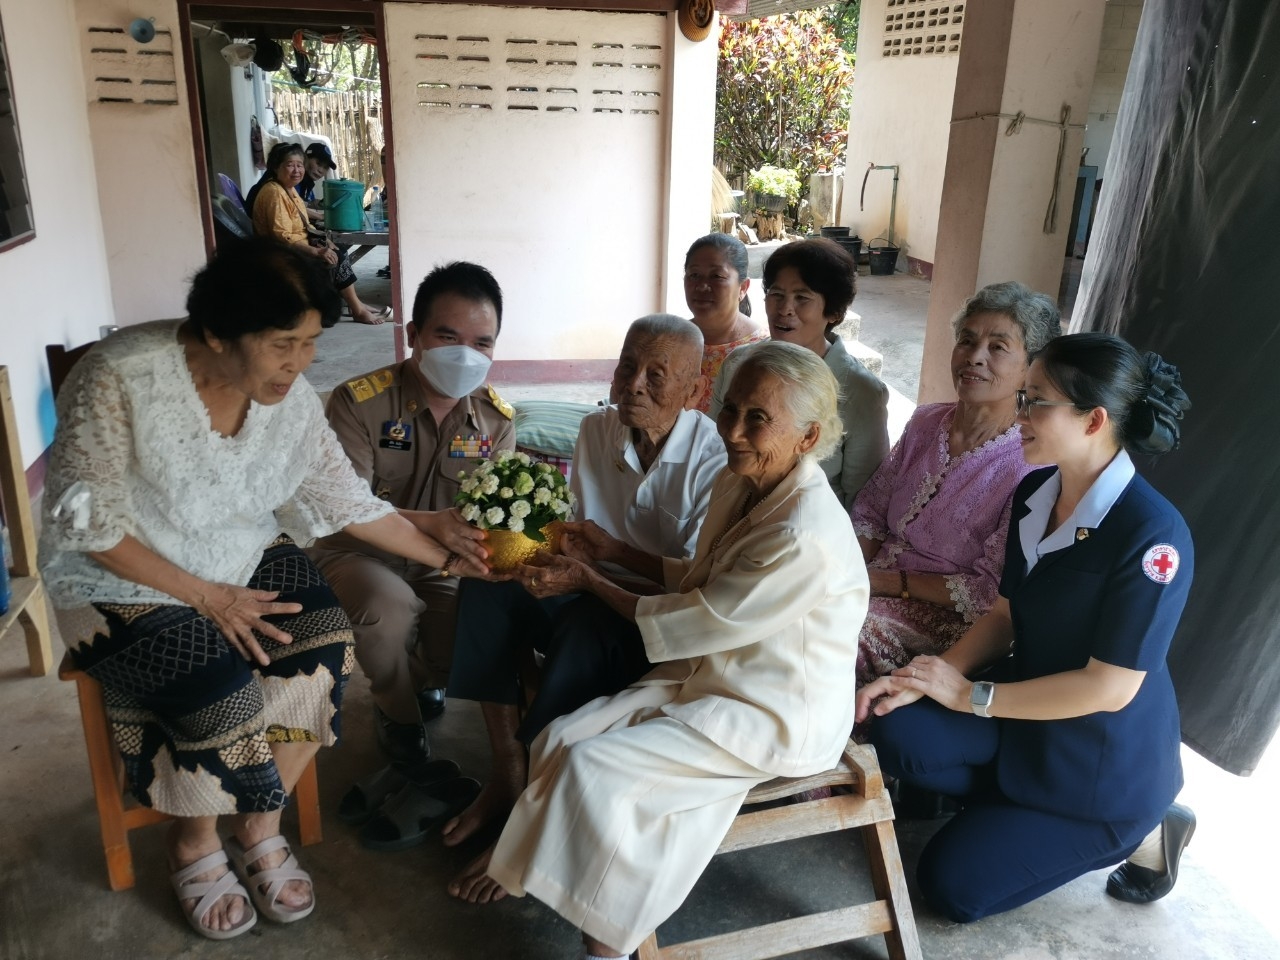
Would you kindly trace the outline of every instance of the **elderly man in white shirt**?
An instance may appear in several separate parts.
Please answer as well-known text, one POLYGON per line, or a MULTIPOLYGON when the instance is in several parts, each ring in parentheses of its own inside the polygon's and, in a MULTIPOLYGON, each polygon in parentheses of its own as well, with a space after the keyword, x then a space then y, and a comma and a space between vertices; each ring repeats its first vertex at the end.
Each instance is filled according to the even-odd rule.
MULTIPOLYGON (((650 665, 637 627, 590 594, 537 600, 517 584, 468 580, 461 590, 454 662, 448 696, 480 701, 491 743, 493 762, 491 779, 470 807, 444 825, 444 843, 455 846, 489 822, 506 817, 527 782, 527 746, 546 724, 597 697, 617 692, 648 672, 650 665), (521 723, 518 713, 517 664, 530 645, 546 653, 538 694, 521 723)), ((639 319, 629 328, 614 375, 611 395, 617 402, 585 417, 575 449, 572 488, 578 499, 577 517, 592 520, 612 536, 656 555, 692 558, 715 478, 726 462, 726 452, 713 421, 692 407, 703 388, 701 372, 702 334, 690 320, 659 313, 639 319)), ((662 587, 616 568, 617 579, 638 593, 657 593, 662 587)))

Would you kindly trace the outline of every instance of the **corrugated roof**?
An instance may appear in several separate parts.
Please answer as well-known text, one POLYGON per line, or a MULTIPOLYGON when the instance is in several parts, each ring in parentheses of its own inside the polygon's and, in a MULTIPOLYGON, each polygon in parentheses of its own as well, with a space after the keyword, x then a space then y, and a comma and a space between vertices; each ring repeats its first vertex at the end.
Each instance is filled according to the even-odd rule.
POLYGON ((748 0, 748 8, 746 13, 738 15, 726 15, 727 19, 742 21, 758 19, 787 12, 792 12, 828 6, 832 4, 833 0, 748 0))

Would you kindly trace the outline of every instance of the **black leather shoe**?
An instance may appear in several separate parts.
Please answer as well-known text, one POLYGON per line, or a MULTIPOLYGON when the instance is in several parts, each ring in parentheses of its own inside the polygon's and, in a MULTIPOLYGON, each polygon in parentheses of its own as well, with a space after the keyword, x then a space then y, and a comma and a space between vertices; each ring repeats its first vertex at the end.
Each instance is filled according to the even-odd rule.
POLYGON ((446 688, 425 688, 417 693, 417 699, 421 717, 424 723, 435 719, 441 716, 445 710, 446 698, 446 688))
POLYGON ((378 745, 390 759, 409 763, 429 758, 430 752, 425 731, 421 723, 405 724, 391 721, 375 704, 375 732, 378 745))
POLYGON ((1131 903, 1150 903, 1167 895, 1176 883, 1181 855, 1193 835, 1196 825, 1196 819, 1192 809, 1174 802, 1169 808, 1162 823, 1162 837, 1165 866, 1164 871, 1156 871, 1126 861, 1108 876, 1106 891, 1112 898, 1131 903))

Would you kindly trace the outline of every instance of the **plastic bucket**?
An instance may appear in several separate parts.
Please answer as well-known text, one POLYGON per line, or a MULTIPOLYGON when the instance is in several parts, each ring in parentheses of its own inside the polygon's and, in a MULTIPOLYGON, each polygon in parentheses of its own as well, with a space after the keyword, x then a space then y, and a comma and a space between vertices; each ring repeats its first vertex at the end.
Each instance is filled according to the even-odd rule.
POLYGON ((896 246, 890 245, 885 241, 886 246, 874 247, 870 244, 877 242, 873 240, 868 243, 868 251, 870 271, 871 275, 890 275, 894 273, 899 250, 896 246))
POLYGON ((835 239, 843 237, 849 237, 851 232, 851 228, 844 226, 821 226, 820 233, 822 237, 835 239))
POLYGON ((325 226, 328 230, 347 232, 355 232, 363 229, 364 221, 362 204, 365 187, 363 183, 347 179, 331 179, 325 181, 324 196, 325 226))
POLYGON ((861 253, 862 241, 860 237, 856 236, 840 236, 832 238, 833 239, 857 261, 861 253))

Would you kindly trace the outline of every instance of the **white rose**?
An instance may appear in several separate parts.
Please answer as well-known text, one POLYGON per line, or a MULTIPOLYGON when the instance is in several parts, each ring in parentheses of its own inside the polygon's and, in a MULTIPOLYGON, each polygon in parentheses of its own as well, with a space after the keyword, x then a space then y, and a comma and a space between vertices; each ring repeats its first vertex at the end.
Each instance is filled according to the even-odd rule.
POLYGON ((515 453, 515 459, 523 465, 527 466, 531 464, 532 460, 529 455, 522 452, 515 453))
POLYGON ((530 514, 531 510, 530 504, 527 501, 521 500, 512 504, 510 508, 510 512, 513 517, 522 519, 530 514))
POLYGON ((533 498, 535 504, 544 505, 549 503, 552 498, 552 494, 550 490, 544 487, 539 487, 534 491, 533 498))
POLYGON ((510 487, 501 487, 498 492, 499 497, 505 500, 511 500, 514 496, 514 490, 510 487))
POLYGON ((468 495, 474 492, 478 485, 478 481, 474 479, 465 479, 460 485, 461 494, 468 495))
POLYGON ((491 526, 495 526, 501 523, 505 517, 505 513, 501 507, 495 506, 485 511, 484 518, 487 523, 491 526))
POLYGON ((492 495, 498 491, 500 484, 498 477, 490 475, 486 478, 481 485, 480 490, 483 495, 492 495))
POLYGON ((555 514, 562 516, 567 513, 569 506, 565 501, 558 498, 552 499, 550 504, 551 508, 555 514))
POLYGON ((467 503, 461 509, 461 514, 464 520, 473 523, 477 521, 481 515, 481 511, 478 505, 474 503, 467 503))
POLYGON ((522 532, 525 526, 524 521, 518 517, 513 516, 508 522, 507 527, 511 532, 522 532))

